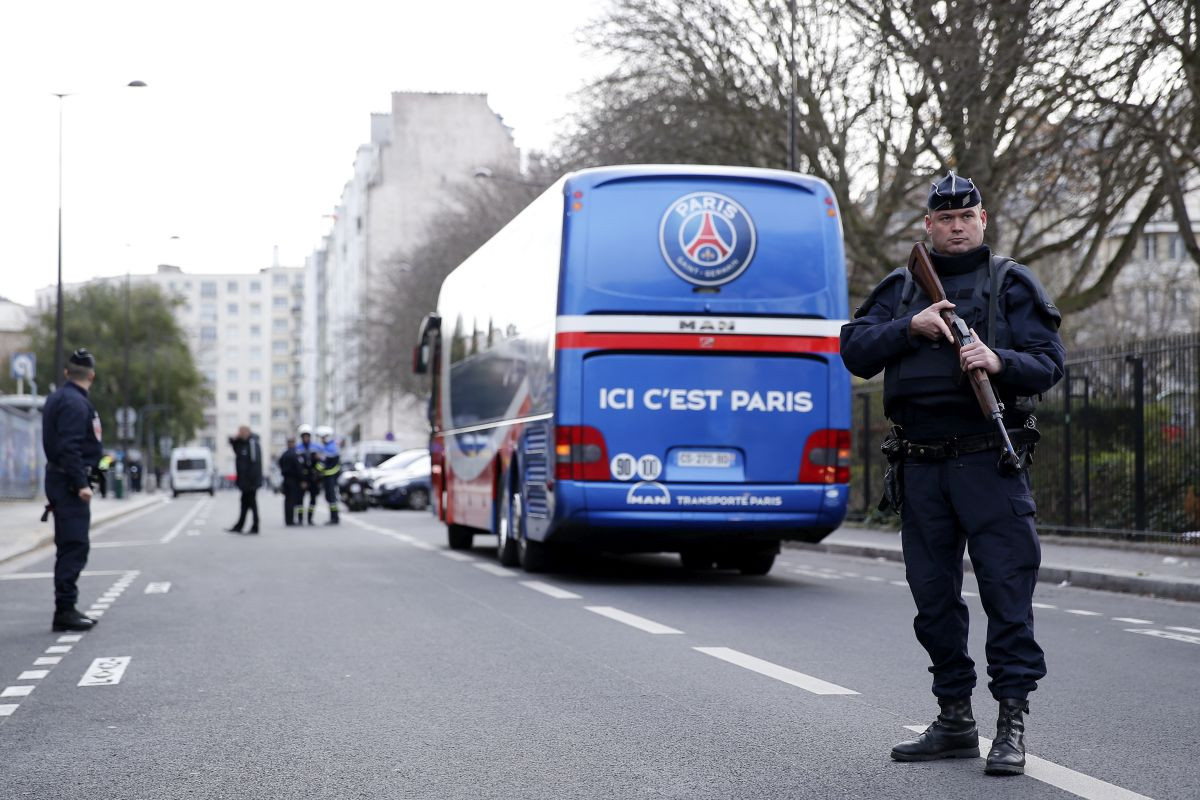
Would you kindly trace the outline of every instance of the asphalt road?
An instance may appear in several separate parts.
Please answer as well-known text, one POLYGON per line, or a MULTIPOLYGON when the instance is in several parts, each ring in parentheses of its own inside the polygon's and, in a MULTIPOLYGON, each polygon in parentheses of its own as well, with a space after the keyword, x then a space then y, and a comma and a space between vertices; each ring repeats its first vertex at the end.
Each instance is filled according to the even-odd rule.
MULTIPOLYGON (((102 624, 75 640, 51 632, 50 551, 5 567, 0 586, 0 798, 689 798, 1195 798, 1200 796, 1200 607, 1073 588, 1038 588, 1038 633, 1051 667, 1028 716, 1031 773, 1017 778, 987 777, 981 759, 901 765, 887 758, 890 747, 935 714, 924 656, 911 633, 912 601, 897 563, 787 550, 769 577, 685 573, 671 556, 603 557, 538 577, 498 567, 488 536, 468 554, 447 551, 441 527, 424 513, 373 511, 344 517, 341 527, 284 528, 274 495, 259 495, 267 519, 259 537, 224 533, 238 506, 234 494, 167 502, 98 532, 82 591, 83 608, 98 600, 102 624)), ((994 732, 995 709, 982 667, 975 711, 984 735, 994 732)), ((977 597, 971 596, 973 653, 982 659, 984 619, 977 597)))

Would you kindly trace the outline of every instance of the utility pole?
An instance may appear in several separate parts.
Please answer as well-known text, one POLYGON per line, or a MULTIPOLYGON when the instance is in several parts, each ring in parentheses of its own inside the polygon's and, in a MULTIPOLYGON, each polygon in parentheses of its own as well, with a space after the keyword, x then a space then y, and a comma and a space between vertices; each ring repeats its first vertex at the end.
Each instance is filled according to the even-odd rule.
POLYGON ((796 171, 796 80, 795 57, 796 7, 796 0, 789 0, 790 25, 789 32, 789 56, 788 60, 789 102, 788 148, 787 168, 791 171, 796 171))

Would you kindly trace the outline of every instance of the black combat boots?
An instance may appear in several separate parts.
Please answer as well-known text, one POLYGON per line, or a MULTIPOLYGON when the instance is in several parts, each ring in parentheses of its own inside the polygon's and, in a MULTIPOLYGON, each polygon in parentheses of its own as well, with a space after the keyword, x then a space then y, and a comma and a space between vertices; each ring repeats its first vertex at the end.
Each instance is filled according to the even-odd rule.
POLYGON ((938 698, 941 711, 936 720, 917 738, 899 743, 891 750, 891 758, 900 761, 924 761, 945 758, 974 758, 980 755, 977 726, 973 717, 970 698, 958 699, 938 698))
POLYGON ((89 631, 97 624, 98 620, 80 613, 74 606, 56 608, 52 623, 52 632, 79 631, 89 631))
POLYGON ((992 775, 1017 775, 1023 773, 1025 764, 1024 725, 1023 715, 1030 712, 1026 699, 1000 699, 996 736, 986 759, 985 773, 992 775))

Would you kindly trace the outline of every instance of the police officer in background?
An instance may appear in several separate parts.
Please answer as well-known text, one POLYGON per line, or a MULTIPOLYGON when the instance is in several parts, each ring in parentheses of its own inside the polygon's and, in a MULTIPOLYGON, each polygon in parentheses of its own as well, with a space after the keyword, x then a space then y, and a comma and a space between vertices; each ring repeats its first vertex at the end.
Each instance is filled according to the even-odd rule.
POLYGON ((286 447, 278 459, 278 463, 283 483, 284 515, 285 526, 292 526, 297 524, 295 519, 297 507, 301 499, 302 467, 300 458, 296 451, 296 441, 294 437, 287 437, 286 447))
POLYGON ((319 459, 315 465, 316 472, 324 488, 325 497, 330 511, 330 519, 325 523, 329 525, 339 525, 338 489, 337 477, 341 470, 340 461, 340 452, 334 439, 332 429, 327 426, 319 426, 316 431, 321 441, 319 448, 319 459))
POLYGON ((990 692, 999 703, 997 733, 984 769, 988 774, 1020 774, 1024 768, 1024 714, 1028 712, 1027 696, 1046 673, 1043 652, 1035 640, 1031 602, 1041 558, 1027 471, 999 468, 1000 435, 982 413, 964 371, 984 368, 1005 407, 1005 424, 1017 449, 1027 455, 1037 437, 1030 399, 1054 386, 1063 376, 1065 351, 1057 331, 1062 318, 1029 268, 993 254, 983 240, 988 218, 974 183, 951 172, 931 187, 925 220, 933 262, 949 299, 935 304, 898 268, 876 287, 841 332, 841 353, 848 370, 864 379, 883 371, 885 412, 895 425, 891 443, 902 484, 893 495, 900 506, 906 577, 917 607, 915 634, 932 659, 933 688, 941 714, 919 737, 895 745, 891 757, 902 762, 979 756, 978 735, 970 701, 977 674, 967 650, 969 612, 961 596, 964 545, 969 552, 988 622, 986 650, 990 692), (957 357, 949 329, 938 313, 951 307, 976 333, 977 342, 964 346, 957 357))
POLYGON ((300 440, 295 449, 301 468, 301 506, 299 510, 298 524, 303 525, 306 518, 309 525, 314 524, 313 520, 320 483, 320 478, 315 468, 319 458, 320 446, 312 440, 312 426, 306 423, 299 426, 298 431, 300 440))
POLYGON ((95 359, 86 349, 80 348, 71 355, 64 373, 66 382, 48 398, 43 409, 43 446, 46 456, 45 489, 54 520, 56 553, 54 583, 56 608, 52 623, 52 631, 88 631, 97 624, 97 620, 80 613, 76 608, 78 597, 77 579, 87 563, 89 552, 90 501, 93 495, 90 482, 102 455, 100 417, 89 399, 89 390, 95 378, 95 359))

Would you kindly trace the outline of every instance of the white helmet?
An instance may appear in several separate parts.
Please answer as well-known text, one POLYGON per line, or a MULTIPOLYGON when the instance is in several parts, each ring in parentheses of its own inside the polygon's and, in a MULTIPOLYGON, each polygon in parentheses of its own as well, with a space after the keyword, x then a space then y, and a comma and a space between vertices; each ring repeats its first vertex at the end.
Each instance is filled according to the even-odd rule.
POLYGON ((316 428, 315 432, 318 437, 323 439, 332 437, 333 431, 331 427, 323 425, 316 428))
POLYGON ((309 424, 306 423, 299 426, 297 432, 298 435, 304 435, 306 434, 311 436, 313 432, 313 427, 309 424))

